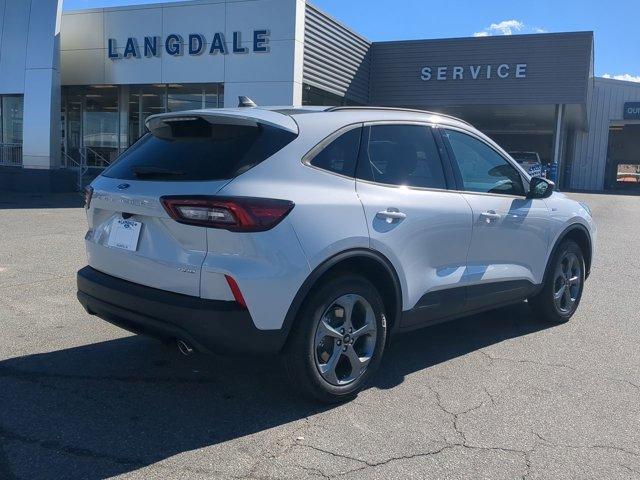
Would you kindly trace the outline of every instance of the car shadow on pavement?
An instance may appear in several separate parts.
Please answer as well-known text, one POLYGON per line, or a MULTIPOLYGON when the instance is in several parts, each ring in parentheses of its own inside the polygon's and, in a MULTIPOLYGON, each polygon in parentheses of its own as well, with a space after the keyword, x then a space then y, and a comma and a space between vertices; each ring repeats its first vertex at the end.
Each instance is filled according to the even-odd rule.
MULTIPOLYGON (((271 438, 268 430, 331 409, 297 398, 282 375, 280 358, 195 357, 185 358, 158 342, 143 337, 133 336, 100 343, 0 361, 0 478, 77 479, 102 479, 152 465, 159 479, 191 467, 196 474, 199 468, 232 470, 234 462, 250 461, 271 438), (177 467, 170 457, 213 445, 219 447, 207 458, 197 453, 177 467)), ((389 388, 402 382, 407 375, 509 338, 520 336, 545 328, 545 324, 534 319, 526 305, 522 304, 481 315, 474 316, 394 338, 373 388, 389 388)))
POLYGON ((391 388, 403 382, 406 375, 473 352, 508 339, 527 335, 550 327, 553 325, 536 318, 527 304, 523 302, 518 304, 444 323, 392 337, 389 344, 382 363, 381 371, 372 385, 382 389, 391 388))

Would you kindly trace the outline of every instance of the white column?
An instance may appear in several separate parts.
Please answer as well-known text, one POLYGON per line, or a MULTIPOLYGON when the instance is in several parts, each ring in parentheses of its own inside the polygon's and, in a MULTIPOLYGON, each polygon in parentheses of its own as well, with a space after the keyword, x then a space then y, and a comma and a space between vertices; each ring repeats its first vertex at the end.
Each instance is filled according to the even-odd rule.
POLYGON ((61 127, 60 50, 60 25, 63 0, 32 0, 27 42, 24 84, 23 149, 23 167, 37 169, 53 169, 60 167, 61 127))

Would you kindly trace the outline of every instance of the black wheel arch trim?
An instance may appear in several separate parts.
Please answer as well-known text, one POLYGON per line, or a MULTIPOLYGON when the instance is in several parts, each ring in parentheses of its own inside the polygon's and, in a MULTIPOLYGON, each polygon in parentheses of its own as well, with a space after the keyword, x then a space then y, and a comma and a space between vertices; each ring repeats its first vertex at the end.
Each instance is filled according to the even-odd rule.
POLYGON ((593 245, 591 236, 587 228, 583 225, 579 223, 575 223, 565 228, 557 238, 547 262, 543 279, 543 283, 547 278, 547 276, 551 267, 551 263, 556 254, 558 249, 562 243, 568 236, 572 232, 578 230, 585 234, 588 240, 589 252, 582 252, 585 256, 585 279, 589 277, 592 260, 593 250, 593 245), (588 261, 586 260, 588 255, 588 261))
POLYGON ((285 337, 288 338, 299 311, 305 299, 313 287, 322 276, 332 268, 344 261, 356 258, 366 258, 378 262, 389 274, 393 280, 395 299, 396 297, 396 310, 394 313, 396 321, 394 327, 398 328, 402 312, 402 291, 400 281, 397 272, 389 260, 382 254, 374 250, 363 248, 356 248, 343 251, 327 259, 313 270, 299 289, 294 298, 286 314, 282 328, 285 333, 285 337))

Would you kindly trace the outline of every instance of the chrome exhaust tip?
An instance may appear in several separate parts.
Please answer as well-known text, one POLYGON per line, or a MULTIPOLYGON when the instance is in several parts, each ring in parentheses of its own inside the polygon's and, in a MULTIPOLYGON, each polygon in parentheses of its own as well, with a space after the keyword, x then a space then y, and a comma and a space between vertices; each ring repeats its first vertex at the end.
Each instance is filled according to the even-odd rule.
POLYGON ((190 356, 194 353, 194 349, 190 344, 183 340, 178 339, 180 340, 177 340, 177 346, 180 353, 185 356, 190 356))

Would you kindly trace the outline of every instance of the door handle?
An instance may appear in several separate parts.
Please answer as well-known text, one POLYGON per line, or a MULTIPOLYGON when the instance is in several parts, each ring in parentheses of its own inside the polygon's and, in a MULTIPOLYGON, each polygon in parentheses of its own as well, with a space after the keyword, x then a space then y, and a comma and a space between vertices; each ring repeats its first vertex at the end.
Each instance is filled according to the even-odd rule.
POLYGON ((386 210, 377 212, 376 217, 384 220, 388 223, 392 223, 395 221, 400 221, 406 218, 406 214, 394 208, 389 208, 386 210))
POLYGON ((503 217, 501 215, 497 213, 493 210, 489 210, 480 214, 480 218, 484 220, 488 224, 499 220, 503 217))

